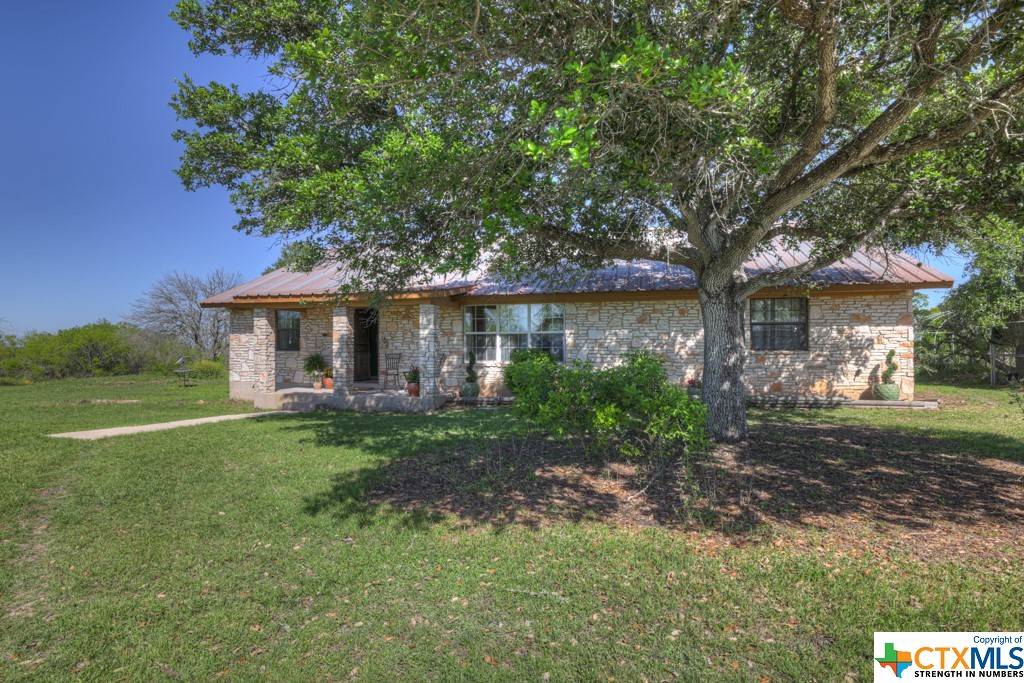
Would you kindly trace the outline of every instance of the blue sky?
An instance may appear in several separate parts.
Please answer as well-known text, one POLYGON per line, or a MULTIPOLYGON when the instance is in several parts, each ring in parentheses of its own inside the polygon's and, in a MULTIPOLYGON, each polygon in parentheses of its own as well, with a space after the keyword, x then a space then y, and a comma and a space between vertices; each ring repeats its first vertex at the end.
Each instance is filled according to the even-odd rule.
POLYGON ((6 65, 0 123, 5 138, 0 159, 0 318, 3 331, 54 330, 105 318, 117 320, 130 311, 130 303, 163 273, 174 269, 203 273, 220 266, 255 278, 279 253, 272 241, 242 235, 232 229, 235 212, 221 189, 187 193, 173 173, 180 151, 169 135, 178 127, 168 103, 175 89, 174 80, 186 72, 200 82, 216 79, 257 87, 262 81, 260 64, 227 58, 194 58, 187 48, 187 34, 166 16, 174 3, 149 0, 59 1, 42 3, 6 3, 0 29, 0 62, 6 65))
MULTIPOLYGON (((130 305, 159 275, 172 270, 205 273, 219 266, 254 278, 278 256, 274 242, 234 232, 234 211, 223 189, 186 193, 173 173, 181 149, 169 137, 178 126, 168 103, 175 88, 174 79, 188 72, 198 83, 215 79, 251 88, 262 84, 263 65, 227 57, 194 58, 187 48, 187 35, 166 16, 174 3, 154 0, 106 0, 99 2, 56 0, 44 3, 7 3, 0 27, 0 62, 11 66, 6 71, 0 125, 5 137, 0 162, 0 330, 17 333, 64 328, 104 318, 118 320, 130 311, 130 305)), ((926 259, 959 279, 960 261, 926 259)))

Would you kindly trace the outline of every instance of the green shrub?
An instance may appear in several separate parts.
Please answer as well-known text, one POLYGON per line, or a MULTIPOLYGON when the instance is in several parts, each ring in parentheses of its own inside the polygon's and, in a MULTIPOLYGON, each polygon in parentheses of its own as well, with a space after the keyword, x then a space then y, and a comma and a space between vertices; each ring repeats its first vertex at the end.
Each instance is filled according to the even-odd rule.
POLYGON ((31 384, 31 380, 27 378, 23 378, 4 376, 0 376, 0 386, 26 386, 31 384))
POLYGON ((537 411, 547 401, 550 390, 562 369, 550 354, 529 354, 522 350, 512 351, 510 364, 505 368, 503 379, 506 388, 518 397, 517 403, 523 415, 532 419, 536 416, 526 413, 530 411, 537 411))
POLYGON ((898 369, 898 364, 894 362, 895 350, 891 348, 886 357, 886 363, 885 368, 881 374, 881 382, 884 384, 890 384, 894 375, 898 369))
POLYGON ((220 379, 226 376, 227 370, 224 362, 220 360, 199 360, 190 365, 193 371, 192 377, 198 379, 220 379))
POLYGON ((318 353, 314 353, 306 356, 303 362, 303 371, 306 375, 319 376, 329 367, 322 354, 318 353))
POLYGON ((669 385, 661 359, 648 351, 626 353, 624 365, 599 370, 589 363, 574 362, 571 366, 560 365, 548 354, 531 354, 518 357, 505 369, 505 386, 517 396, 512 405, 517 414, 541 430, 557 438, 578 440, 590 451, 604 453, 614 452, 633 457, 661 460, 683 456, 706 447, 706 408, 703 403, 691 400, 683 388, 669 385))
POLYGON ((510 358, 510 362, 512 365, 537 358, 547 358, 553 361, 556 360, 553 354, 547 350, 539 348, 529 348, 525 349, 516 349, 511 351, 510 358))
POLYGON ((21 337, 18 355, 25 373, 37 378, 85 377, 128 373, 130 369, 130 346, 127 340, 128 326, 102 321, 62 330, 55 333, 31 332, 21 337))

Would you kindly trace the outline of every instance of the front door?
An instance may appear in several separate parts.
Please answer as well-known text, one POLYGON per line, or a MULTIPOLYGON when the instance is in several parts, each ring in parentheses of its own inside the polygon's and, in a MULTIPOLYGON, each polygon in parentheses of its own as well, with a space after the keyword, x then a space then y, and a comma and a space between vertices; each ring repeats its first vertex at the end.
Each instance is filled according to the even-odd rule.
POLYGON ((368 381, 376 379, 378 375, 379 359, 378 316, 376 311, 372 309, 358 309, 355 314, 354 347, 354 380, 359 381, 368 381))

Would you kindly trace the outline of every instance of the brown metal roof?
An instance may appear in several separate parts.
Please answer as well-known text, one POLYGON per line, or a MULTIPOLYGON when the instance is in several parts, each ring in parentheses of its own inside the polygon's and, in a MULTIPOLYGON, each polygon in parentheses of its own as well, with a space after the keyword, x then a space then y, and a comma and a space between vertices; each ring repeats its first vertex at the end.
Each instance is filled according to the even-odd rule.
MULTIPOLYGON (((529 281, 510 281, 479 272, 463 277, 449 276, 430 277, 408 288, 407 292, 440 296, 460 294, 470 296, 493 296, 627 292, 690 291, 697 289, 697 278, 689 268, 652 261, 614 261, 605 266, 572 279, 561 277, 534 278, 529 281)), ((859 250, 849 257, 813 273, 809 280, 818 287, 891 285, 909 289, 948 288, 954 283, 951 277, 906 254, 859 250)), ((350 271, 335 264, 325 264, 308 273, 280 269, 205 300, 202 305, 209 307, 284 299, 318 298, 330 295, 353 276, 350 271)), ((793 249, 776 247, 747 261, 744 267, 750 276, 796 265, 807 260, 811 249, 805 244, 793 249)))

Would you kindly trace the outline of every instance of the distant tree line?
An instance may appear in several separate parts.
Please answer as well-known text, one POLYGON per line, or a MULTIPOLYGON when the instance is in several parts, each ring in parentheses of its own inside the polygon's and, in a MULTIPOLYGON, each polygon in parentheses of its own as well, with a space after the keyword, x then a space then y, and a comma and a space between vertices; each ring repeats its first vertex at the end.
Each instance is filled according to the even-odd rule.
POLYGON ((922 297, 915 303, 917 367, 923 372, 967 379, 987 379, 989 371, 989 343, 994 342, 1011 357, 997 360, 997 370, 1005 376, 1024 377, 1024 342, 1015 323, 1024 319, 1024 228, 1018 223, 990 217, 986 240, 961 245, 961 251, 966 254, 965 273, 969 278, 954 289, 939 306, 928 308, 922 297))
POLYGON ((30 331, 22 335, 0 334, 0 384, 11 384, 34 380, 172 371, 181 357, 189 357, 188 364, 207 376, 223 375, 225 371, 223 361, 227 353, 229 334, 226 312, 220 309, 204 309, 199 305, 203 299, 236 286, 242 279, 241 275, 217 269, 204 277, 175 272, 164 275, 133 303, 131 313, 125 321, 115 323, 105 320, 53 332, 30 331))

